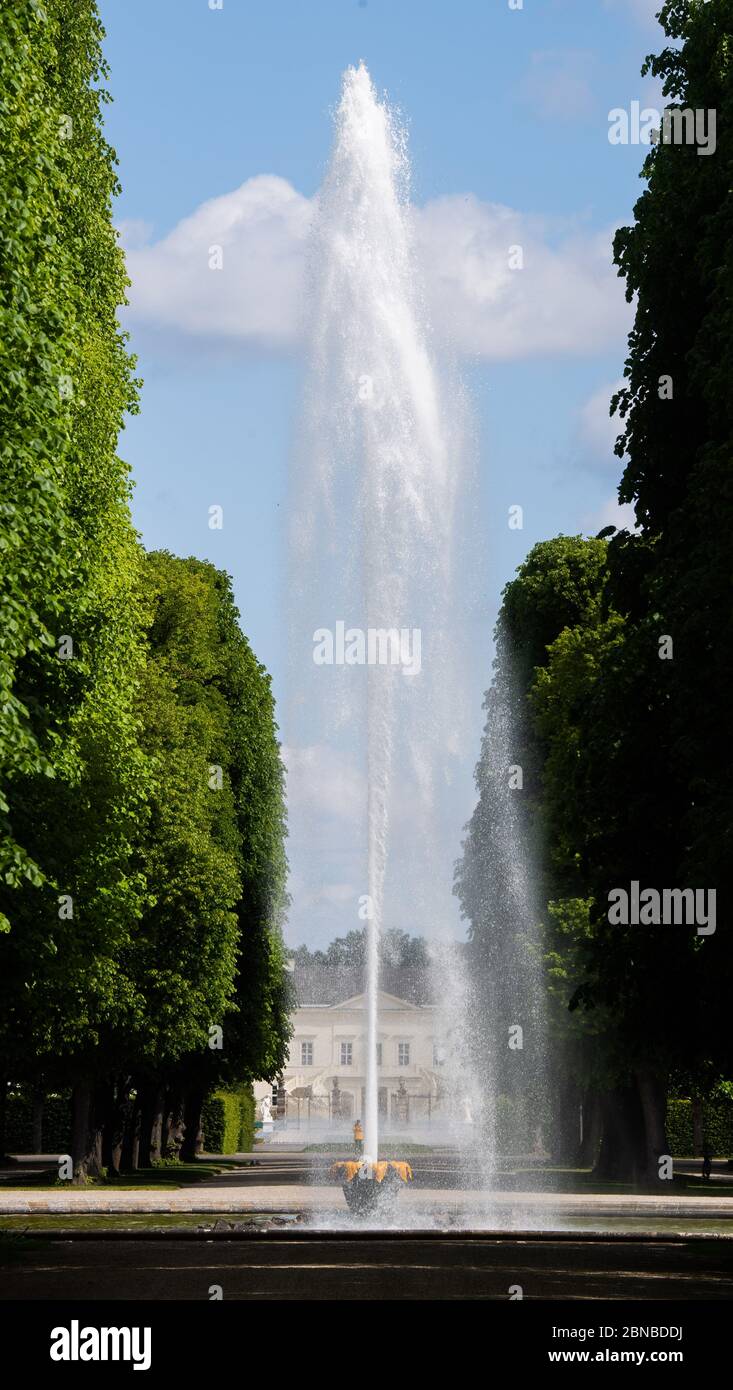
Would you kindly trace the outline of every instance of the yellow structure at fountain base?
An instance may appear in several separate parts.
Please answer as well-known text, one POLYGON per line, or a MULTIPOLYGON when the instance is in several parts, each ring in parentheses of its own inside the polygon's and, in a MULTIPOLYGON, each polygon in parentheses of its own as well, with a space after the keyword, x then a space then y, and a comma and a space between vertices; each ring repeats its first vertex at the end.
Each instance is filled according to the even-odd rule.
POLYGON ((410 1166, 407 1162, 390 1160, 374 1162, 354 1160, 344 1160, 332 1163, 329 1173, 332 1178, 346 1183, 350 1183, 362 1175, 360 1180, 370 1180, 382 1183, 390 1171, 394 1172, 405 1184, 414 1178, 410 1166))

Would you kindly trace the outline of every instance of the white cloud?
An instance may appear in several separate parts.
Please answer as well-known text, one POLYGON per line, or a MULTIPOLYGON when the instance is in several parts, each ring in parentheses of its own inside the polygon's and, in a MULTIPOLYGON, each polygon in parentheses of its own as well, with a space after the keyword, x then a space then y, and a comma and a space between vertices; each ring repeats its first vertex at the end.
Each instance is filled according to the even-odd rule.
POLYGON ((349 883, 334 883, 336 884, 323 885, 320 890, 319 897, 324 900, 338 904, 356 901, 357 895, 357 891, 354 885, 349 883))
POLYGON ((264 174, 250 179, 232 192, 206 201, 156 244, 140 247, 138 243, 126 252, 131 283, 131 316, 137 320, 199 336, 239 340, 277 348, 290 346, 297 337, 302 294, 304 252, 313 206, 284 179, 264 174), (221 248, 223 269, 211 269, 212 248, 221 248))
POLYGON ((577 434, 579 447, 584 460, 595 466, 609 466, 618 471, 622 463, 614 453, 615 440, 623 428, 623 423, 618 414, 611 416, 609 412, 611 398, 624 383, 622 378, 610 384, 602 386, 592 395, 581 409, 577 434))
MULTIPOLYGON (((360 889, 350 883, 320 884, 313 888, 309 887, 306 880, 291 873, 289 881, 289 890, 293 898, 297 897, 297 909, 300 916, 313 910, 328 907, 339 909, 350 906, 352 915, 358 926, 357 909, 360 889)), ((338 933, 335 927, 334 935, 338 933)))
POLYGON ((554 245, 550 238, 551 228, 540 218, 525 215, 502 205, 484 203, 472 196, 445 197, 429 204, 417 215, 418 235, 425 265, 427 291, 436 328, 448 333, 459 351, 496 360, 516 359, 542 354, 586 355, 624 339, 631 317, 611 256, 612 228, 600 234, 574 228, 554 245), (510 247, 522 247, 523 269, 510 268, 510 247))
MULTIPOLYGON (((620 342, 628 328, 629 312, 611 260, 611 229, 601 234, 575 227, 558 242, 544 220, 466 195, 438 199, 415 212, 416 233, 433 327, 439 337, 448 337, 460 352, 496 360, 517 359, 545 353, 586 354, 620 342), (509 247, 523 247, 524 269, 510 269, 509 247)), ((193 338, 216 339, 271 350, 293 349, 300 339, 306 246, 314 205, 280 177, 264 175, 250 179, 232 192, 205 202, 157 243, 139 245, 146 228, 137 223, 120 228, 127 241, 132 320, 193 338), (222 247, 223 270, 209 269, 210 247, 222 247)))
POLYGON ((625 528, 631 531, 636 530, 636 522, 633 506, 629 504, 620 504, 615 495, 606 501, 599 509, 585 516, 583 520, 582 527, 585 534, 594 535, 606 527, 612 525, 619 529, 625 528))
POLYGON ((147 244, 152 235, 154 225, 142 219, 122 219, 117 225, 120 240, 126 252, 139 249, 147 244))
POLYGON ((529 67, 520 84, 520 96, 545 120, 572 120, 588 114, 593 107, 593 95, 589 75, 592 71, 595 61, 593 53, 579 50, 544 50, 531 52, 529 67))
POLYGON ((324 743, 297 747, 291 746, 281 748, 286 774, 289 806, 301 824, 308 824, 328 818, 353 825, 362 816, 366 798, 366 788, 364 778, 357 768, 333 748, 324 743))

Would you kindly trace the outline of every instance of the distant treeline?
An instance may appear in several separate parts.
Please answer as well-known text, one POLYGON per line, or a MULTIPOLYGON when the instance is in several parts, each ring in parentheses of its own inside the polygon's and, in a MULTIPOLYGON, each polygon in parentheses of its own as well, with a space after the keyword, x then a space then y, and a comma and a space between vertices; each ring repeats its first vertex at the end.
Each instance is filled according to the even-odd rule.
POLYGON ((128 283, 112 219, 116 159, 101 130, 106 70, 101 54, 102 32, 94 0, 44 0, 0 9, 0 105, 3 133, 0 185, 0 1059, 0 1154, 3 1106, 10 1087, 40 1107, 44 1095, 72 1089, 74 1175, 148 1162, 161 1151, 163 1127, 193 1152, 204 1098, 215 1088, 278 1074, 286 1051, 289 1005, 281 942, 285 872, 282 774, 269 678, 240 630, 229 578, 207 562, 143 552, 131 523, 128 469, 115 450, 125 414, 136 411, 140 384, 116 316, 128 283))
MULTIPOLYGON (((301 946, 291 953, 293 968, 293 984, 296 1003, 332 1005, 362 993, 366 986, 366 931, 362 929, 352 931, 330 943, 325 950, 310 951, 308 947, 301 946)), ((398 929, 389 929, 381 935, 379 944, 380 964, 379 989, 416 1004, 434 1003, 435 985, 427 940, 422 937, 414 937, 398 929)))

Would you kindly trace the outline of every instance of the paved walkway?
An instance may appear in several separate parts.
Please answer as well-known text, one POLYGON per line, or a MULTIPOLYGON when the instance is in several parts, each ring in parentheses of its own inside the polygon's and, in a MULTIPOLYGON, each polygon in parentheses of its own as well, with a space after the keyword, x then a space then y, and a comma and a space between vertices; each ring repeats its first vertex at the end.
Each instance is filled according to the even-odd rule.
MULTIPOLYGON (((254 1215, 272 1213, 295 1214, 311 1225, 351 1224, 340 1185, 324 1182, 331 1156, 276 1152, 259 1149, 256 1155, 235 1155, 242 1166, 213 1172, 197 1183, 179 1188, 91 1187, 87 1189, 22 1187, 49 1162, 41 1156, 18 1156, 17 1176, 5 1170, 0 1188, 0 1216, 166 1214, 254 1215)), ((415 1157, 415 1184, 400 1191, 394 1217, 389 1223, 404 1229, 437 1226, 482 1230, 638 1230, 642 1222, 646 1230, 733 1234, 733 1200, 725 1197, 716 1177, 716 1191, 666 1195, 600 1194, 501 1190, 491 1193, 458 1185, 456 1170, 442 1154, 415 1157)), ((215 1171, 216 1158, 208 1157, 215 1171)))
MULTIPOLYGON (((410 1226, 422 1220, 452 1224, 467 1222, 476 1227, 562 1229, 569 1221, 573 1227, 582 1221, 593 1227, 609 1219, 616 1221, 644 1218, 652 1228, 657 1218, 696 1225, 726 1222, 733 1238, 733 1213, 730 1202, 712 1196, 682 1197, 584 1195, 522 1192, 485 1194, 481 1192, 423 1188, 401 1192, 395 1223, 410 1226)), ((279 1212, 326 1218, 347 1216, 343 1195, 338 1186, 310 1186, 303 1184, 221 1186, 213 1184, 166 1191, 90 1189, 86 1190, 0 1191, 0 1215, 164 1213, 207 1213, 230 1214, 279 1212)))

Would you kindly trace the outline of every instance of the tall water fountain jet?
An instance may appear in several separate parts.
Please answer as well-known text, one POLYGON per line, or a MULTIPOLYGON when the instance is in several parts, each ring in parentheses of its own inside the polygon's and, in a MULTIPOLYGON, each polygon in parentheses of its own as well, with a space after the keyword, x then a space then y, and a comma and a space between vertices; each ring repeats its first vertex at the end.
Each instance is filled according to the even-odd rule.
POLYGON ((459 920, 452 892, 452 871, 465 815, 477 720, 476 663, 482 664, 489 640, 477 641, 476 510, 469 485, 466 415, 460 385, 443 360, 439 373, 420 288, 404 131, 361 65, 344 76, 331 161, 318 201, 312 234, 307 312, 308 367, 292 494, 289 761, 291 857, 300 867, 299 893, 315 903, 324 888, 339 892, 354 914, 346 929, 366 922, 367 944, 364 1151, 373 1161, 379 1157, 378 1044, 379 936, 384 926, 411 926, 419 933, 456 935, 459 920), (328 823, 318 816, 330 795, 337 809, 328 823), (335 861, 345 882, 332 883, 335 861), (455 537, 461 537, 460 566, 455 555, 455 537), (319 788, 308 803, 308 781, 319 788))
MULTIPOLYGON (((379 935, 383 924, 393 780, 394 736, 401 705, 407 707, 418 737, 425 734, 425 698, 420 685, 435 683, 424 679, 422 637, 426 619, 434 623, 450 585, 449 548, 455 479, 449 469, 437 379, 419 316, 408 202, 408 169, 403 132, 387 107, 379 102, 364 65, 345 74, 330 169, 320 196, 314 242, 314 283, 308 442, 316 473, 307 480, 314 504, 351 533, 336 549, 343 571, 336 589, 355 630, 365 634, 365 651, 351 653, 367 660, 364 680, 341 690, 341 718, 365 716, 367 803, 367 1024, 365 1154, 378 1158, 377 1010, 379 935), (390 664, 369 659, 389 655, 390 664), (363 614, 359 628, 354 606, 363 614)), ((420 802, 427 812, 432 767, 422 748, 412 770, 422 784, 420 802)))

